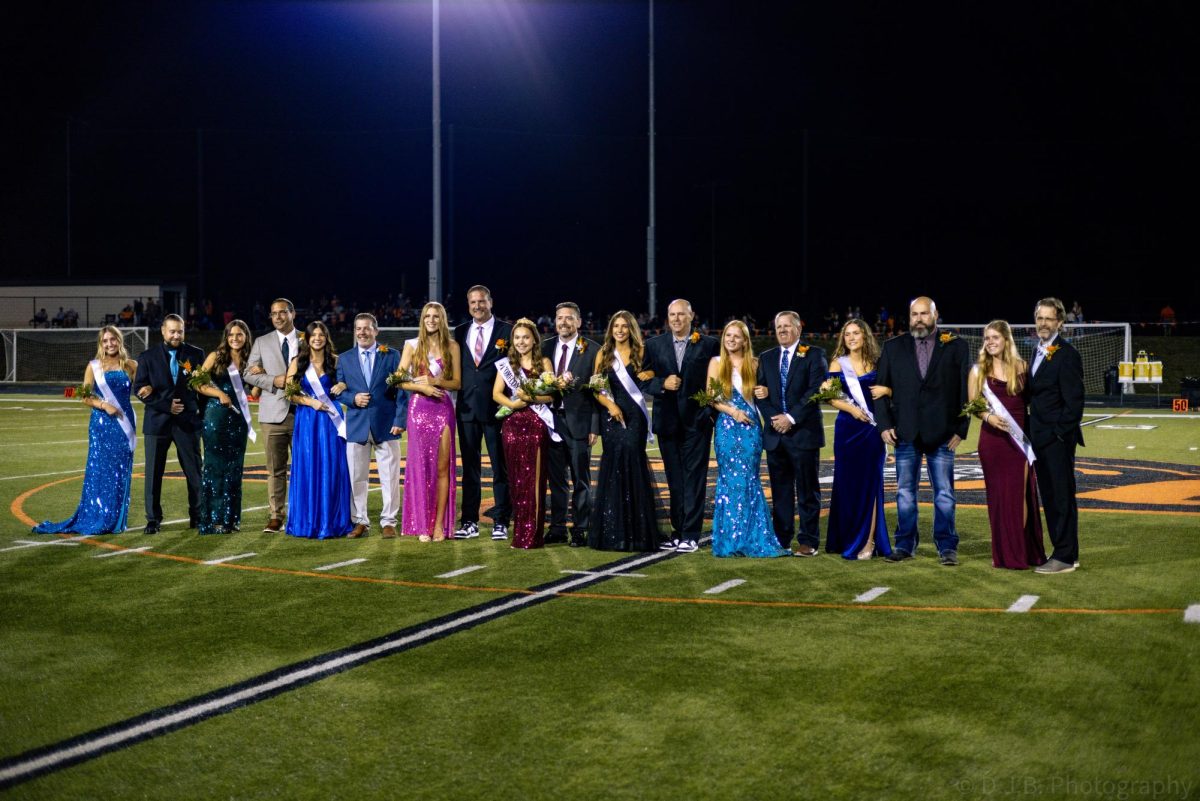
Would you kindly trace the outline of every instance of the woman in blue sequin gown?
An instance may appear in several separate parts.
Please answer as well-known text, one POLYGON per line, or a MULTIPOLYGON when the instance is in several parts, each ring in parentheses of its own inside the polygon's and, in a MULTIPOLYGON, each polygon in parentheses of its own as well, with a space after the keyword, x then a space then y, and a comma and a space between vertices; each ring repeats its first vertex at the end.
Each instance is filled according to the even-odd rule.
POLYGON ((715 451, 718 467, 713 516, 712 547, 714 556, 778 557, 789 553, 780 547, 763 492, 760 471, 762 452, 761 420, 752 399, 757 363, 752 351, 749 330, 743 321, 735 320, 728 323, 722 332, 720 354, 709 362, 708 381, 715 379, 721 383, 726 400, 713 405, 718 414, 715 430, 715 451))
POLYGON ((58 523, 46 521, 34 528, 33 532, 46 534, 65 533, 92 535, 123 532, 126 527, 130 496, 133 456, 128 437, 120 422, 122 415, 136 428, 136 417, 129 397, 137 362, 128 358, 120 330, 110 324, 100 330, 96 355, 108 385, 119 403, 115 406, 104 399, 97 390, 92 364, 85 370, 83 385, 94 393, 83 398, 83 403, 92 408, 89 428, 88 453, 80 501, 73 515, 58 523))
POLYGON ((224 329, 221 346, 206 358, 203 368, 211 374, 211 383, 198 387, 197 392, 212 399, 205 406, 201 433, 204 449, 198 529, 200 534, 239 532, 242 501, 242 479, 248 427, 238 400, 228 368, 232 364, 240 374, 244 369, 250 353, 252 339, 248 326, 242 320, 232 320, 224 329))
POLYGON ((891 552, 886 518, 884 513, 883 468, 886 456, 884 444, 868 413, 874 414, 874 400, 888 394, 890 390, 875 385, 880 348, 869 326, 861 319, 850 319, 843 326, 830 365, 830 378, 841 378, 846 394, 850 392, 846 377, 846 370, 853 370, 859 381, 866 409, 861 408, 849 398, 831 401, 831 405, 839 410, 834 427, 834 473, 826 545, 826 552, 840 554, 846 559, 868 560, 877 554, 887 557, 891 552))
POLYGON ((291 536, 321 539, 345 536, 353 527, 350 508, 351 492, 345 440, 338 434, 336 425, 325 411, 306 375, 309 365, 313 365, 326 398, 333 387, 337 359, 327 327, 319 321, 310 324, 287 373, 287 383, 299 382, 301 393, 290 398, 296 406, 293 434, 286 533, 291 536))
POLYGON ((614 368, 615 360, 619 360, 633 384, 640 390, 655 374, 641 369, 645 349, 636 319, 629 311, 618 311, 610 320, 604 342, 594 362, 593 372, 608 378, 609 390, 597 396, 597 401, 608 414, 601 414, 601 434, 603 451, 593 497, 593 512, 587 545, 597 550, 640 551, 658 550, 661 540, 657 520, 657 498, 646 452, 649 423, 642 408, 619 379, 614 368))

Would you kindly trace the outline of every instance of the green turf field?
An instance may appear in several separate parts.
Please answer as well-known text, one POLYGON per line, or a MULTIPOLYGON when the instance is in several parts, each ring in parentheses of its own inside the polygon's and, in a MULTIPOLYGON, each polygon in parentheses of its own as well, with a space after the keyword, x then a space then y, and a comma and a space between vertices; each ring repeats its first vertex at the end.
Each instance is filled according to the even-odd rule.
MULTIPOLYGON (((930 549, 931 506, 922 504, 922 557, 901 565, 848 562, 826 554, 816 559, 716 560, 708 553, 646 558, 621 576, 589 577, 621 556, 559 546, 523 553, 486 539, 426 546, 409 539, 313 542, 260 534, 266 483, 247 481, 243 533, 203 538, 176 521, 153 539, 141 535, 142 474, 135 466, 130 533, 76 542, 28 534, 28 520, 66 517, 76 506, 86 451, 86 414, 73 402, 4 394, 0 400, 0 761, 55 744, 402 630, 428 632, 427 622, 486 604, 515 603, 512 611, 378 658, 0 790, 11 798, 466 798, 470 799, 917 798, 1189 798, 1200 791, 1200 624, 1184 619, 1200 592, 1200 415, 1088 408, 1087 448, 1080 451, 1082 569, 1066 576, 993 570, 982 492, 970 473, 974 436, 960 449, 960 567, 940 568, 930 549), (592 585, 538 592, 544 584, 576 580, 592 585), (1006 612, 1022 596, 1035 596, 1028 613, 1006 612), (215 566, 204 561, 249 553, 254 555, 215 566), (745 583, 706 594, 735 578, 745 583), (869 602, 854 599, 886 586, 869 602)), ((169 479, 162 500, 168 519, 186 517, 185 484, 169 479)), ((251 444, 246 466, 262 465, 261 449, 251 444)))

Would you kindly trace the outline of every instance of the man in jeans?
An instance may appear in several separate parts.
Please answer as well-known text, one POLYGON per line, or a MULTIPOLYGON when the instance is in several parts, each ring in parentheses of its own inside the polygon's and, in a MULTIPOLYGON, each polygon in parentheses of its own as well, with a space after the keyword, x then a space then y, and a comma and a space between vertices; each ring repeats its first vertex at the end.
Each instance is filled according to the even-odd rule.
POLYGON ((882 439, 894 448, 897 477, 897 502, 898 526, 890 562, 899 562, 913 558, 918 542, 917 492, 922 459, 924 455, 934 495, 934 540, 942 566, 957 566, 958 535, 955 526, 954 451, 968 433, 970 418, 959 414, 967 399, 967 380, 972 361, 966 340, 937 328, 938 313, 933 299, 920 296, 910 303, 908 333, 885 342, 879 364, 877 384, 892 389, 892 396, 876 402, 875 410, 882 439))

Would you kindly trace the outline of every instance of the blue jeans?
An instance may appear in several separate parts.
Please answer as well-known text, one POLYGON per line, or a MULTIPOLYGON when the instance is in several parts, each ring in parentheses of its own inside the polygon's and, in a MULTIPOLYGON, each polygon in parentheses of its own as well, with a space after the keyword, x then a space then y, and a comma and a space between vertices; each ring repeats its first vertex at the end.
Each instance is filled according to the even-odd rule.
MULTIPOLYGON (((917 494, 922 454, 911 442, 898 441, 894 449, 897 475, 897 498, 898 528, 896 533, 894 549, 914 554, 918 543, 918 517, 917 494)), ((957 551, 958 537, 955 525, 954 468, 954 452, 943 445, 934 452, 925 455, 926 464, 934 496, 934 517, 933 538, 939 554, 949 551, 957 551)))

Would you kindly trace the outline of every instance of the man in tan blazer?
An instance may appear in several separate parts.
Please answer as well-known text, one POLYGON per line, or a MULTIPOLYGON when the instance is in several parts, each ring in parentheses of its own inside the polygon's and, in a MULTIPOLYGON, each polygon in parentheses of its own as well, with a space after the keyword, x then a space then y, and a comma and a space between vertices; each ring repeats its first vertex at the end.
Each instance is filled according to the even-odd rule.
POLYGON ((278 533, 283 529, 287 497, 288 466, 294 421, 294 408, 283 394, 288 365, 298 352, 299 336, 294 325, 295 310, 291 300, 279 298, 271 302, 270 317, 274 330, 255 339, 244 380, 263 391, 259 400, 259 420, 265 436, 265 451, 268 476, 269 517, 263 532, 278 533))

